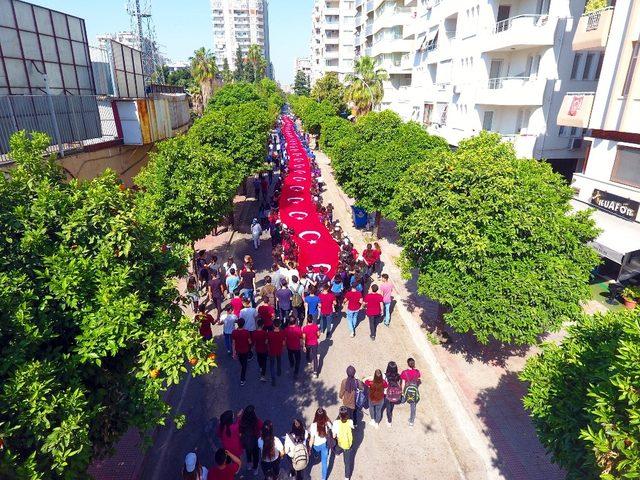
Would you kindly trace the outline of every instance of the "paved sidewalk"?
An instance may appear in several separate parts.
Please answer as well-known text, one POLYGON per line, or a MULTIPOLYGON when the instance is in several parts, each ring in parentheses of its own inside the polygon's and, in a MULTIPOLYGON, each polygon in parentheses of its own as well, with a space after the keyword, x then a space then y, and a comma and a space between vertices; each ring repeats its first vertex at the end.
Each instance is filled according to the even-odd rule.
POLYGON ((522 405, 521 400, 526 390, 516 375, 523 367, 527 357, 535 352, 525 348, 513 348, 496 344, 482 347, 470 335, 459 335, 446 328, 451 340, 445 344, 432 345, 426 332, 444 328, 439 304, 417 293, 416 274, 408 281, 403 279, 396 263, 401 251, 393 222, 383 220, 381 226, 381 239, 375 240, 369 232, 357 231, 353 225, 350 206, 355 203, 337 186, 329 160, 323 152, 317 150, 316 155, 327 189, 323 196, 325 202, 331 202, 342 227, 360 252, 367 242, 378 241, 383 252, 384 271, 390 275, 395 287, 396 310, 406 322, 418 343, 422 343, 425 360, 431 359, 431 374, 438 378, 438 387, 452 410, 452 414, 482 460, 488 478, 505 478, 511 480, 552 480, 564 478, 563 472, 551 462, 538 440, 532 423, 522 405))

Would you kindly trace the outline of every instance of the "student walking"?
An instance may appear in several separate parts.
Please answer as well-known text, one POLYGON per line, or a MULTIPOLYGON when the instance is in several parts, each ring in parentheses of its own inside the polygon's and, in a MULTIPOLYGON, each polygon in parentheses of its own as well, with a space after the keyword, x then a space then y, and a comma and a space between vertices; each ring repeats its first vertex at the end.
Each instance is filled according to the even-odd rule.
POLYGON ((220 415, 219 424, 217 435, 223 447, 235 455, 239 457, 244 453, 240 437, 239 422, 235 420, 233 410, 227 410, 220 415))
POLYGON ((275 292, 278 314, 284 325, 287 326, 285 322, 292 308, 291 299, 292 301, 292 293, 287 286, 287 282, 286 278, 281 278, 280 288, 275 292))
POLYGON ((285 337, 290 368, 293 372, 293 378, 297 379, 299 371, 301 359, 302 337, 302 329, 298 326, 295 318, 291 317, 289 321, 289 324, 285 330, 285 337))
POLYGON ((419 370, 415 368, 415 360, 412 358, 408 358, 407 362, 408 368, 403 371, 400 376, 402 381, 403 397, 410 407, 409 426, 413 427, 415 420, 417 405, 420 399, 419 387, 421 383, 421 375, 419 370))
POLYGON ((390 323, 391 318, 390 313, 391 304, 392 300, 393 286, 389 279, 389 275, 385 273, 381 275, 381 279, 380 292, 383 298, 384 314, 384 325, 388 327, 390 323))
POLYGON ((269 367, 272 387, 276 385, 276 374, 281 377, 281 358, 285 342, 285 338, 284 333, 281 329, 281 323, 280 319, 275 319, 273 329, 267 332, 268 353, 269 367))
POLYGON ((256 322, 258 317, 257 308, 252 307, 249 299, 245 298, 243 301, 243 307, 238 315, 240 319, 244 320, 244 327, 247 331, 252 332, 256 331, 257 326, 256 322))
POLYGON ((384 379, 381 370, 376 369, 373 377, 369 379, 365 380, 364 384, 368 387, 368 394, 370 414, 371 418, 369 424, 378 429, 382 416, 383 408, 385 400, 385 390, 388 386, 388 384, 384 379))
POLYGON ((308 289, 308 293, 305 297, 304 301, 305 305, 305 317, 308 317, 310 314, 316 321, 319 317, 319 306, 320 300, 316 293, 316 287, 313 285, 309 285, 308 289))
POLYGON ((394 361, 390 361, 387 366, 385 374, 385 378, 388 385, 385 395, 385 405, 387 421, 387 425, 390 427, 392 423, 394 406, 402 402, 402 397, 401 378, 398 372, 398 366, 394 361))
POLYGON ((310 427, 309 437, 310 439, 310 444, 315 454, 319 454, 321 459, 321 480, 327 480, 327 474, 330 449, 329 448, 328 440, 332 435, 332 425, 326 412, 323 408, 318 408, 315 414, 313 422, 310 427))
POLYGON ((251 301, 251 305, 255 307, 256 274, 252 262, 247 262, 244 267, 240 273, 240 282, 239 286, 241 295, 245 298, 247 298, 251 301))
POLYGON ((280 439, 274 435, 272 421, 266 420, 263 425, 261 431, 261 436, 258 440, 258 446, 260 453, 261 467, 265 478, 278 478, 280 470, 280 463, 281 459, 284 454, 284 448, 280 439))
POLYGON ((241 367, 240 382, 241 386, 244 386, 246 382, 246 375, 247 365, 251 348, 251 342, 252 342, 250 333, 244 328, 244 321, 241 317, 237 322, 237 328, 232 333, 232 344, 233 358, 239 360, 241 367))
POLYGON ((352 474, 353 470, 354 451, 353 448, 353 435, 354 423, 350 417, 347 407, 344 406, 339 409, 339 418, 334 423, 334 435, 337 441, 337 445, 341 452, 342 450, 345 469, 345 480, 349 480, 352 474))
POLYGON ((320 335, 319 328, 312 315, 307 315, 307 324, 302 328, 307 365, 313 361, 313 372, 315 377, 317 378, 319 374, 318 349, 318 342, 320 335))
POLYGON ((304 312, 305 308, 304 297, 304 288, 300 282, 297 275, 293 275, 289 284, 289 288, 292 294, 291 301, 292 308, 292 312, 294 316, 298 321, 299 325, 302 326, 304 322, 304 312))
POLYGON ((221 322, 223 326, 223 332, 224 344, 228 354, 231 355, 232 353, 232 334, 235 328, 236 323, 238 318, 233 312, 233 306, 229 304, 225 306, 225 313, 222 318, 221 322))
POLYGON ((251 225, 251 231, 254 248, 254 250, 258 250, 260 246, 261 240, 261 236, 263 231, 258 219, 254 218, 251 225))
POLYGON ((264 279, 264 285, 260 291, 260 295, 263 299, 265 296, 268 300, 268 304, 275 309, 276 305, 276 299, 275 297, 276 287, 273 285, 271 276, 267 275, 264 279))
POLYGON ((356 370, 351 364, 346 370, 347 378, 342 380, 339 393, 339 397, 342 401, 342 405, 347 408, 354 422, 354 424, 357 423, 357 412, 356 397, 358 390, 362 388, 361 383, 358 379, 355 378, 356 370))
POLYGON ((255 350, 260 373, 259 380, 266 383, 266 373, 268 353, 268 339, 267 332, 264 328, 264 323, 262 319, 258 318, 257 323, 257 329, 252 334, 252 339, 255 350))
POLYGON ((323 287, 323 292, 318 296, 320 301, 320 329, 322 333, 326 333, 327 338, 330 338, 332 331, 332 324, 336 301, 335 295, 330 291, 330 287, 328 284, 323 287))
POLYGON ((288 476, 297 480, 303 480, 304 476, 304 472, 308 465, 309 461, 309 433, 305 428, 303 421, 299 419, 295 419, 290 430, 285 436, 284 448, 285 454, 291 459, 291 468, 288 476))
POLYGON ((369 320, 370 332, 370 338, 375 341, 377 325, 380 319, 383 309, 383 297, 378 291, 378 286, 374 283, 371 287, 371 292, 364 296, 365 312, 369 320))
POLYGON ((260 450, 258 444, 258 439, 262 431, 263 423, 257 416, 253 405, 249 405, 241 412, 239 420, 239 428, 241 441, 247 458, 247 468, 254 470, 254 475, 258 475, 258 467, 260 459, 260 450))
POLYGON ((231 299, 236 293, 240 284, 240 277, 236 273, 236 268, 230 268, 225 279, 226 287, 231 299))
POLYGON ((263 296, 261 300, 261 304, 259 305, 257 310, 258 318, 262 319, 265 329, 269 329, 273 326, 273 322, 275 317, 275 311, 274 307, 270 304, 267 296, 263 296))
POLYGON ((347 303, 346 315, 347 325, 351 333, 351 337, 355 337, 355 332, 359 314, 362 304, 362 295, 360 291, 358 291, 357 284, 354 283, 351 288, 345 295, 345 300, 347 303))
POLYGON ((214 321, 213 317, 210 314, 206 313, 206 306, 202 303, 199 307, 199 312, 194 319, 199 323, 199 331, 204 340, 211 340, 212 336, 212 331, 211 326, 214 321))

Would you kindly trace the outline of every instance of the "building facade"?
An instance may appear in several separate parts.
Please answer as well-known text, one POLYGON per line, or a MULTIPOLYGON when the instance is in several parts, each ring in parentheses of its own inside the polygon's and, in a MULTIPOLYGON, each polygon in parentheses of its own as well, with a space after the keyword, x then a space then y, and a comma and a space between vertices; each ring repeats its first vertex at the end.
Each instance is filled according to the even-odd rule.
POLYGON ((640 0, 618 0, 615 5, 581 16, 572 44, 576 57, 604 56, 600 78, 596 88, 589 92, 570 92, 566 95, 556 122, 564 128, 586 129, 584 140, 587 150, 585 161, 573 176, 572 185, 576 193, 574 204, 576 209, 597 208, 593 216, 602 232, 593 244, 605 261, 602 270, 615 278, 624 280, 640 273, 640 184, 640 0))
POLYGON ((325 74, 331 72, 337 73, 342 81, 348 73, 352 72, 355 53, 355 0, 315 0, 312 15, 311 56, 311 80, 312 84, 325 74))
POLYGON ((255 44, 259 45, 267 62, 267 75, 273 78, 269 41, 268 0, 211 0, 213 28, 213 41, 214 47, 213 51, 219 69, 223 68, 224 59, 227 60, 231 69, 235 69, 235 61, 237 49, 241 50, 243 55, 247 54, 250 45, 255 44))
POLYGON ((302 71, 302 72, 309 77, 311 74, 311 62, 310 58, 306 57, 297 57, 294 61, 294 68, 293 70, 294 78, 298 71, 302 71))

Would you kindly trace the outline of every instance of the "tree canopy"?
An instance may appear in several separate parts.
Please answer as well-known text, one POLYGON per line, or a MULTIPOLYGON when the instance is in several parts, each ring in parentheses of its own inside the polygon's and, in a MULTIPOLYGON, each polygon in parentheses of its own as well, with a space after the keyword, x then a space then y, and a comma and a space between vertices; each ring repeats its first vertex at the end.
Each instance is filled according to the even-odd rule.
POLYGON ((294 82, 294 93, 297 95, 308 96, 310 93, 310 82, 309 77, 303 70, 298 70, 295 77, 294 82))
POLYGON ((528 360, 521 378, 529 383, 529 389, 523 403, 531 414, 541 442, 553 456, 554 460, 566 470, 568 478, 574 480, 640 478, 640 430, 638 425, 640 414, 640 308, 632 311, 622 311, 581 317, 577 324, 571 326, 561 344, 546 344, 539 355, 528 360))
POLYGON ((348 111, 345 99, 345 87, 340 81, 337 72, 329 72, 316 81, 311 92, 311 97, 319 102, 326 102, 330 103, 338 114, 342 114, 348 111))
POLYGON ((377 106, 381 103, 384 96, 384 89, 383 82, 388 79, 388 74, 384 68, 376 68, 376 61, 372 57, 366 56, 362 56, 356 60, 353 73, 347 75, 346 81, 348 82, 345 95, 346 100, 350 102, 356 115, 360 116, 372 111, 377 106))
POLYGON ((499 135, 483 132, 479 136, 463 141, 454 153, 436 156, 411 168, 400 179, 395 197, 390 205, 389 214, 395 221, 404 247, 403 254, 409 265, 419 269, 419 291, 447 307, 445 319, 457 332, 472 332, 482 344, 492 339, 521 344, 535 343, 539 335, 581 317, 580 301, 590 296, 587 285, 591 270, 598 264, 598 255, 585 244, 598 234, 588 212, 572 212, 569 202, 574 192, 548 164, 531 159, 517 159, 511 144, 501 142, 499 135))

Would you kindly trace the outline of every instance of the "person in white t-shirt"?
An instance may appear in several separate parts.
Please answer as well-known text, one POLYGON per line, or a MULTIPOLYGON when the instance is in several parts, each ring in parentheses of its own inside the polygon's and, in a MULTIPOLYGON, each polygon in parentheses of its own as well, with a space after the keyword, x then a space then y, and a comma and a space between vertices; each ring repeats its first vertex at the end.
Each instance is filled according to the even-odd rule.
POLYGON ((332 425, 326 412, 323 408, 318 408, 315 414, 313 422, 310 427, 310 444, 314 452, 320 454, 321 458, 322 472, 321 479, 326 480, 327 478, 328 461, 329 453, 329 446, 327 443, 327 439, 332 436, 331 429, 332 429, 332 425))
MULTIPOLYGON (((302 420, 296 419, 293 422, 291 429, 285 436, 284 449, 286 455, 293 459, 296 445, 304 444, 309 454, 309 433, 306 429, 302 420)), ((304 476, 304 470, 299 470, 297 471, 292 467, 289 474, 289 478, 295 478, 295 480, 303 480, 304 476)))
POLYGON ((265 478, 271 478, 269 477, 278 478, 280 469, 280 463, 281 459, 284 454, 284 448, 280 439, 273 434, 273 423, 269 420, 265 420, 262 427, 261 436, 258 440, 258 446, 260 453, 261 467, 265 478))
POLYGON ((255 250, 259 250, 258 249, 260 245, 260 238, 263 232, 262 228, 260 224, 256 218, 254 218, 251 225, 251 230, 254 247, 255 250))
POLYGON ((251 303, 249 299, 243 299, 243 307, 240 312, 239 317, 245 320, 245 324, 244 328, 248 331, 251 332, 255 331, 257 327, 256 325, 257 315, 258 317, 257 309, 251 306, 251 303))
POLYGON ((225 307, 225 312, 222 316, 220 322, 223 326, 224 344, 228 354, 231 355, 232 353, 232 334, 236 324, 238 317, 233 314, 233 306, 229 304, 225 307))

